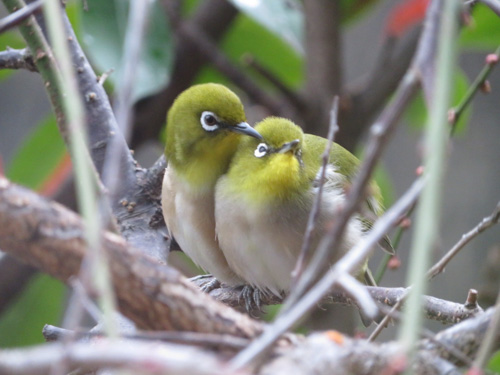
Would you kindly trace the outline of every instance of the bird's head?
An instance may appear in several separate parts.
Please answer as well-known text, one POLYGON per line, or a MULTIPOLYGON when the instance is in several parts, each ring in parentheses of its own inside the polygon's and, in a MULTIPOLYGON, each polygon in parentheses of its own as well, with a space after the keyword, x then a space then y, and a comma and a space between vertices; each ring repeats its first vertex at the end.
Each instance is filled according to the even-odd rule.
POLYGON ((288 199, 294 195, 308 188, 309 181, 304 171, 302 156, 304 149, 304 135, 300 127, 289 120, 283 118, 269 117, 257 124, 255 128, 262 136, 262 140, 250 138, 243 139, 233 160, 230 170, 231 177, 241 180, 241 189, 246 190, 256 200, 288 199))
POLYGON ((214 184, 217 178, 225 172, 243 134, 260 139, 261 135, 247 123, 243 106, 238 96, 226 87, 219 84, 210 83, 192 86, 177 97, 168 113, 167 120, 165 155, 168 161, 189 181, 195 184, 214 184))

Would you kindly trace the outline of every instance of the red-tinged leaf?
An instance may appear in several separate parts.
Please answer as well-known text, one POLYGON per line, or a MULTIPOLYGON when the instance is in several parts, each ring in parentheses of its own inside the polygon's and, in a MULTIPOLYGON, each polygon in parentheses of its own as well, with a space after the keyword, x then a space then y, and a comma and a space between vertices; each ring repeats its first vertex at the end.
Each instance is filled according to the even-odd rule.
POLYGON ((63 182, 68 178, 71 173, 72 167, 71 159, 68 153, 66 151, 62 156, 57 165, 54 169, 42 184, 38 190, 42 195, 47 196, 53 196, 58 190, 63 182))
POLYGON ((393 37, 399 37, 405 33, 408 30, 419 23, 424 19, 429 0, 407 0, 394 7, 388 17, 386 25, 386 35, 393 37))
POLYGON ((60 163, 66 151, 64 143, 59 133, 55 118, 52 114, 44 121, 29 135, 28 135, 12 160, 7 167, 6 174, 13 182, 21 184, 35 190, 40 190, 56 169, 60 163))

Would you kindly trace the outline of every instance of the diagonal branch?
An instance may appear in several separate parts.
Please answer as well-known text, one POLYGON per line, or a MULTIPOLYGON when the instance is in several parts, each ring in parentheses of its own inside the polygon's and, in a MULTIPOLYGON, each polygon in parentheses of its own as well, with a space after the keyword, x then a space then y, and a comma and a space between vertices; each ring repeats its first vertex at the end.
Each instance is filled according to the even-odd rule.
MULTIPOLYGON (((131 244, 159 261, 165 261, 167 254, 167 231, 162 220, 151 220, 158 215, 160 208, 160 201, 151 198, 147 170, 138 167, 122 135, 119 131, 106 93, 98 81, 96 76, 80 46, 66 15, 64 15, 64 23, 74 69, 76 70, 77 84, 84 100, 85 112, 87 127, 90 143, 90 153, 96 169, 101 173, 106 156, 106 151, 112 140, 116 145, 117 152, 120 158, 119 168, 120 174, 120 182, 119 189, 116 193, 117 199, 111 203, 112 210, 118 222, 122 234, 131 244)), ((41 74, 48 92, 63 137, 68 143, 68 134, 67 121, 61 109, 62 95, 57 84, 57 74, 58 68, 48 44, 38 22, 32 17, 29 21, 21 24, 20 30, 28 45, 34 58, 34 62, 41 74)), ((18 0, 3 0, 9 11, 14 11, 22 2, 18 0)))
POLYGON ((8 16, 0 20, 0 33, 4 32, 12 28, 17 26, 23 22, 28 18, 35 13, 40 11, 43 4, 43 0, 38 0, 31 3, 24 7, 22 7, 18 10, 12 13, 8 16))
MULTIPOLYGON (((126 316, 135 322, 139 328, 148 329, 191 331, 214 333, 222 333, 249 338, 253 337, 262 330, 261 324, 224 306, 201 292, 174 269, 167 266, 160 266, 151 258, 143 255, 131 248, 119 237, 110 233, 104 233, 100 241, 108 257, 112 279, 120 310, 126 316)), ((60 205, 48 201, 28 190, 13 184, 0 176, 0 248, 17 259, 41 269, 64 282, 78 274, 81 262, 86 252, 82 222, 76 214, 60 205)))

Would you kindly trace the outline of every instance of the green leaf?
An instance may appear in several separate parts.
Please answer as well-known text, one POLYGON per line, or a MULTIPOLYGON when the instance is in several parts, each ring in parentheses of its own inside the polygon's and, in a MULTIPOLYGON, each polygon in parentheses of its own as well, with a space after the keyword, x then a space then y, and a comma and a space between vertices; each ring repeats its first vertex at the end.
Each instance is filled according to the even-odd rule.
POLYGON ((343 23, 348 23, 356 19, 368 10, 372 6, 381 0, 341 0, 342 20, 343 23))
MULTIPOLYGON (((10 32, 0 33, 0 51, 4 51, 9 47, 15 49, 25 48, 25 44, 22 38, 18 32, 14 31, 8 31, 10 32)), ((16 70, 4 69, 0 69, 0 81, 5 79, 11 75, 16 70)))
MULTIPOLYGON (((245 15, 239 14, 235 20, 232 26, 221 42, 221 47, 224 53, 233 61, 241 61, 243 57, 248 54, 252 55, 256 60, 278 79, 286 85, 293 88, 297 87, 301 84, 303 77, 303 60, 290 46, 265 28, 245 15)), ((215 81, 227 84, 228 80, 212 68, 204 68, 195 81, 202 82, 215 81)), ((249 73, 254 77, 255 81, 265 86, 269 86, 267 81, 260 76, 249 69, 249 73)))
POLYGON ((7 170, 7 175, 12 181, 23 185, 33 189, 38 189, 46 180, 51 173, 58 165, 65 153, 66 148, 58 130, 55 117, 50 115, 25 139, 12 160, 7 170))
POLYGON ((497 374, 500 374, 500 351, 496 351, 498 352, 494 353, 488 364, 487 369, 497 374))
MULTIPOLYGON (((427 117, 427 110, 422 93, 420 93, 408 107, 405 113, 405 118, 411 127, 422 130, 425 125, 427 117)), ((470 84, 468 79, 461 70, 456 70, 452 102, 452 106, 457 105, 464 95, 465 95, 470 84)), ((466 127, 471 114, 471 108, 472 104, 470 104, 462 114, 456 125, 455 135, 459 134, 466 130, 466 127)))
POLYGON ((285 41, 298 53, 304 55, 303 40, 303 35, 304 23, 301 3, 297 0, 275 0, 271 1, 253 0, 228 0, 232 3, 241 11, 285 41))
POLYGON ((492 50, 496 49, 500 43, 500 22, 498 16, 486 6, 478 3, 474 8, 471 24, 465 28, 463 30, 460 37, 460 43, 464 48, 475 51, 492 50))
MULTIPOLYGON (((270 1, 256 0, 228 0, 244 14, 245 14, 279 37, 295 50, 300 55, 304 55, 304 47, 303 45, 305 21, 301 2, 298 0, 274 0, 270 1)), ((342 23, 348 22, 356 18, 379 0, 341 0, 342 23)))
MULTIPOLYGON (((82 41, 90 58, 100 71, 115 70, 108 78, 116 88, 123 77, 123 43, 127 26, 129 2, 119 1, 88 0, 88 12, 81 12, 82 41)), ((169 81, 173 62, 173 44, 170 31, 162 9, 156 1, 152 6, 149 22, 149 28, 142 45, 142 51, 139 63, 136 69, 136 78, 133 90, 133 99, 137 100, 161 90, 169 81)))
POLYGON ((45 324, 57 325, 60 320, 63 304, 63 299, 65 288, 62 283, 46 275, 39 275, 35 276, 19 299, 9 306, 0 318, 0 347, 11 347, 26 346, 45 342, 42 333, 42 329, 45 324))

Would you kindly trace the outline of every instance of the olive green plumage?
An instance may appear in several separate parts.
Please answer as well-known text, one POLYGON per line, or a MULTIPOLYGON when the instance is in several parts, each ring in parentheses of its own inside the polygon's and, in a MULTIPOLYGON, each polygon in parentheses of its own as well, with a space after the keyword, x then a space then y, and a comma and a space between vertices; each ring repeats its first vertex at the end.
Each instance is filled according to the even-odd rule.
MULTIPOLYGON (((216 229, 220 246, 231 269, 249 284, 263 291, 269 291, 275 294, 289 290, 291 274, 299 254, 308 219, 318 188, 318 177, 322 162, 321 157, 327 143, 326 139, 312 135, 304 134, 298 126, 286 119, 271 117, 257 124, 255 128, 262 136, 262 140, 247 137, 242 140, 233 158, 228 173, 220 178, 216 188, 216 229)), ((312 243, 313 249, 344 202, 347 190, 358 168, 359 162, 357 158, 339 145, 333 143, 327 167, 320 213, 312 243)), ((363 235, 382 211, 380 192, 376 184, 371 183, 366 202, 358 215, 349 221, 340 248, 340 254, 329 259, 330 264, 336 261, 338 257, 348 251, 363 235)))
POLYGON ((162 195, 162 206, 165 219, 168 228, 184 252, 198 265, 215 276, 219 280, 230 284, 241 283, 241 279, 230 270, 217 242, 215 232, 214 207, 214 189, 217 180, 226 170, 243 134, 260 137, 258 133, 246 123, 243 106, 239 98, 225 86, 217 84, 203 84, 190 87, 177 97, 167 115, 166 144, 165 153, 168 165, 164 176, 162 195))

